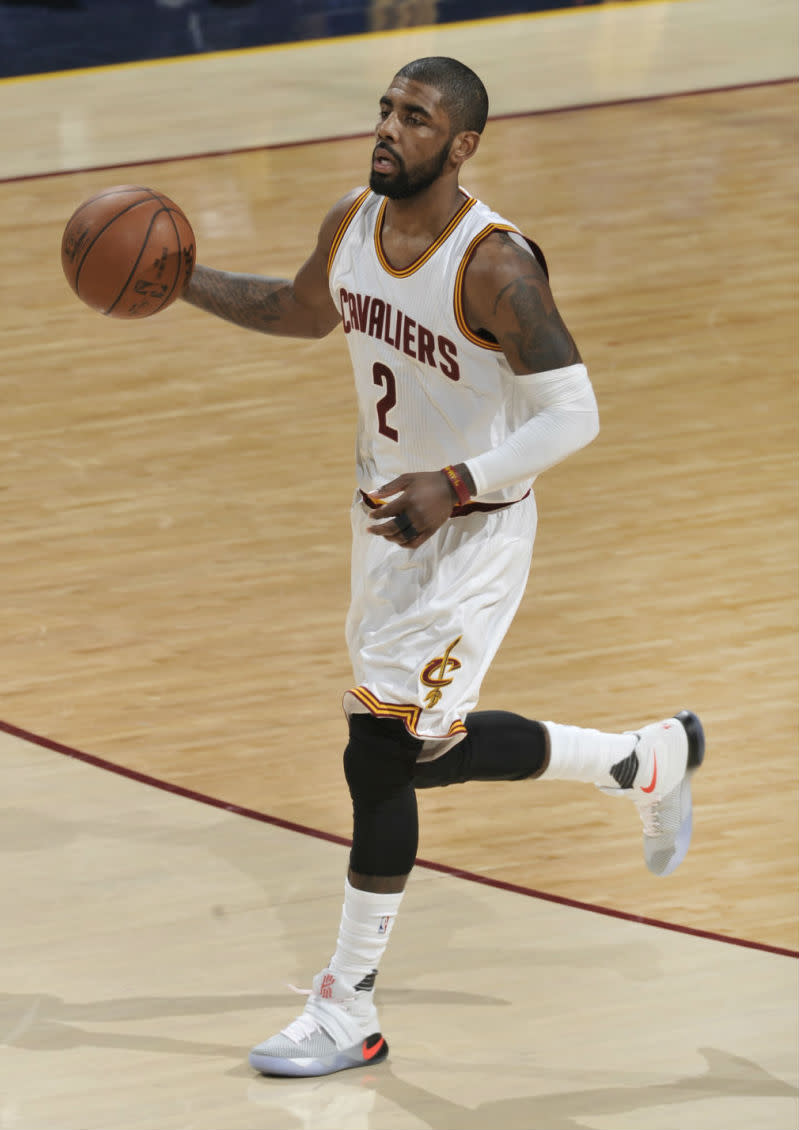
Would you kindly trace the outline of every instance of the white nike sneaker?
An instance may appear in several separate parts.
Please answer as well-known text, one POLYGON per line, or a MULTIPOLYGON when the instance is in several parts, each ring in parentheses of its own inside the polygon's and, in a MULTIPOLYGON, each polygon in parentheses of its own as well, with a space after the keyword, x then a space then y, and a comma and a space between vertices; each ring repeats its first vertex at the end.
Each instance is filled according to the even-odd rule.
POLYGON ((312 991, 302 1014, 278 1034, 253 1048, 249 1056, 249 1064, 262 1074, 285 1076, 320 1076, 350 1068, 377 1064, 387 1057, 388 1044, 380 1032, 377 1011, 373 1002, 373 990, 376 970, 354 986, 328 968, 323 970, 314 978, 312 991))
POLYGON ((631 755, 612 768, 611 774, 619 783, 619 787, 601 787, 601 791, 609 795, 630 797, 638 809, 643 825, 643 842, 646 865, 652 873, 662 876, 672 873, 686 856, 692 833, 692 805, 690 778, 703 761, 705 750, 705 737, 699 717, 684 709, 675 717, 644 726, 637 733, 637 742, 631 755))

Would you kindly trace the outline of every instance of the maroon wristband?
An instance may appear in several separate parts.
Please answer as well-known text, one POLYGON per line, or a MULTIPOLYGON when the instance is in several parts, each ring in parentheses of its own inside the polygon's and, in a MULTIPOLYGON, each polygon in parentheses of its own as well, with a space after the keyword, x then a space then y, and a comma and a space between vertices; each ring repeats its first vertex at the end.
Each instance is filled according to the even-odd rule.
POLYGON ((446 465, 442 470, 455 492, 460 505, 465 505, 471 500, 471 495, 469 489, 464 481, 455 468, 450 465, 446 465))

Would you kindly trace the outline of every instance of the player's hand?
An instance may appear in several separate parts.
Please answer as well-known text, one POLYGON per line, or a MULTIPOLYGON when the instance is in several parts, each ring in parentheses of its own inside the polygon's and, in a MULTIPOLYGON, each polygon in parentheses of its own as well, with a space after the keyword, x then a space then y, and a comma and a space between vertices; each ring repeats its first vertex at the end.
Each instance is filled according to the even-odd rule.
POLYGON ((446 477, 441 471, 405 473, 371 493, 374 499, 390 498, 373 515, 375 522, 368 527, 369 532, 387 539, 409 549, 417 548, 430 538, 449 518, 455 504, 452 490, 446 477))

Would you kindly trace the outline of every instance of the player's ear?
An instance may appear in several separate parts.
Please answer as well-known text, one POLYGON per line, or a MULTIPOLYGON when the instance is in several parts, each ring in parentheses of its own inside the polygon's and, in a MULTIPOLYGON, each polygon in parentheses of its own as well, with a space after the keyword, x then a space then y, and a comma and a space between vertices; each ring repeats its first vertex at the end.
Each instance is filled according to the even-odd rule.
POLYGON ((453 140, 450 149, 450 157, 454 159, 459 165, 462 164, 473 156, 478 147, 480 139, 480 134, 472 130, 459 132, 453 140))

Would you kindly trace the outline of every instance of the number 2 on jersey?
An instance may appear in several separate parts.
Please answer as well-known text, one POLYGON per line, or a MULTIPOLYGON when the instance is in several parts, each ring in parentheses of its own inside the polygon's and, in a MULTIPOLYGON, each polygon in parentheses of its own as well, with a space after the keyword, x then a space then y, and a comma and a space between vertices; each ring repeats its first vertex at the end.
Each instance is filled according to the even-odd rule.
POLYGON ((373 366, 373 378, 374 384, 380 387, 384 387, 386 391, 377 403, 376 407, 378 419, 378 430, 381 434, 394 441, 398 442, 398 431, 386 421, 389 412, 396 404, 396 381, 392 370, 380 362, 376 362, 373 366))

